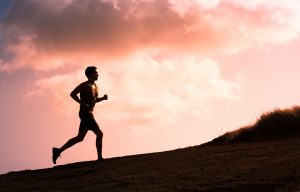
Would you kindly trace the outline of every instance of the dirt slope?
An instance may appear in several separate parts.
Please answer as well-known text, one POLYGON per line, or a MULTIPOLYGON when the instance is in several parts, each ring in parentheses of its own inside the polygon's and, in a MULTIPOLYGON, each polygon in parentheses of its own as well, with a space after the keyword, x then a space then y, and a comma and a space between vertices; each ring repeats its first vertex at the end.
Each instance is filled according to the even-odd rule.
POLYGON ((0 175, 0 187, 1 191, 86 191, 209 191, 213 192, 256 191, 285 191, 289 192, 300 191, 300 138, 289 139, 276 141, 233 144, 209 146, 198 146, 166 152, 123 157, 119 158, 108 159, 103 162, 85 162, 70 164, 42 170, 29 170, 17 172, 12 172, 4 175, 0 175))

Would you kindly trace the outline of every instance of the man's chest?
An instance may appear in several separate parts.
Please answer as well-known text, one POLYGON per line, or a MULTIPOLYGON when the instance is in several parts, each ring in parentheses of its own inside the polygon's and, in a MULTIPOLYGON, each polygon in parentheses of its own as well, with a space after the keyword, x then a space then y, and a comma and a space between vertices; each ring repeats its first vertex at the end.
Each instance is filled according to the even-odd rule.
POLYGON ((94 84, 92 85, 91 86, 91 91, 94 97, 95 95, 95 98, 98 94, 98 89, 96 85, 94 84))
POLYGON ((89 96, 87 95, 91 96, 96 97, 98 96, 98 89, 96 85, 94 84, 87 84, 85 87, 84 91, 83 89, 83 94, 89 96))

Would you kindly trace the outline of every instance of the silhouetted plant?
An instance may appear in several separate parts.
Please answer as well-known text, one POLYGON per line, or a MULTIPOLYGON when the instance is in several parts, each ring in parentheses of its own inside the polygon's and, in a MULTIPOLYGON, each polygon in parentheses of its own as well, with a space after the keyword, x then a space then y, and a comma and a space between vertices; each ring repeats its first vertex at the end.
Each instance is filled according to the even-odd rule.
POLYGON ((235 131, 229 132, 213 140, 211 143, 235 143, 244 142, 259 141, 263 141, 279 139, 290 137, 296 137, 300 135, 300 106, 295 106, 289 109, 279 109, 277 108, 270 112, 262 114, 258 120, 252 125, 246 126, 239 129, 235 131))

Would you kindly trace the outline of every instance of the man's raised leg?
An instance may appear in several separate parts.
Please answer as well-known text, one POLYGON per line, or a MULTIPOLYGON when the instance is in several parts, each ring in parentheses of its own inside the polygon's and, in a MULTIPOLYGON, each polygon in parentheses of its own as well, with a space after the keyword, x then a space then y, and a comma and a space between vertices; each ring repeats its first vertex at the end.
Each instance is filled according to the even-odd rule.
POLYGON ((87 130, 79 130, 78 134, 77 136, 72 138, 68 141, 60 148, 53 148, 52 153, 52 159, 54 164, 56 164, 56 161, 58 157, 59 157, 62 152, 76 144, 82 141, 83 141, 83 140, 87 133, 87 130))

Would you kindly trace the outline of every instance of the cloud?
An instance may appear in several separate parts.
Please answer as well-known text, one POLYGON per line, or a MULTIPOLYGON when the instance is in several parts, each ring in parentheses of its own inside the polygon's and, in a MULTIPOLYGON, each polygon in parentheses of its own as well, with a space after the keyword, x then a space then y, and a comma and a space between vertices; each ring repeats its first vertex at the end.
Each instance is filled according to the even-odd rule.
POLYGON ((25 94, 25 99, 30 99, 40 97, 38 98, 43 98, 48 101, 48 106, 64 114, 69 115, 73 113, 78 110, 78 106, 75 104, 70 96, 71 91, 80 83, 86 80, 84 72, 80 71, 75 71, 75 72, 64 74, 58 74, 47 77, 43 77, 37 80, 33 83, 32 90, 25 94))
POLYGON ((212 1, 194 0, 187 1, 173 0, 144 0, 140 1, 124 0, 96 0, 82 1, 78 0, 56 1, 25 0, 15 2, 0 29, 2 42, 0 59, 1 69, 15 69, 26 67, 42 70, 54 69, 91 58, 104 60, 118 58, 132 54, 139 50, 153 48, 172 51, 176 54, 181 53, 188 53, 207 56, 236 53, 253 46, 263 46, 267 44, 283 43, 298 37, 300 29, 299 3, 297 1, 277 2, 266 0, 247 1, 227 0, 216 0, 212 1))
POLYGON ((222 99, 239 99, 240 84, 239 80, 226 80, 221 75, 219 63, 212 58, 217 55, 225 55, 237 53, 252 47, 283 43, 298 37, 300 28, 299 24, 299 3, 292 1, 285 3, 262 0, 251 1, 223 0, 206 1, 202 0, 181 1, 177 0, 143 0, 139 1, 125 0, 91 0, 87 1, 75 0, 57 1, 26 0, 16 1, 0 28, 1 51, 0 56, 0 71, 11 71, 23 68, 30 68, 41 71, 54 70, 53 76, 43 77, 35 83, 38 91, 33 90, 29 95, 51 93, 58 108, 70 112, 74 110, 71 106, 72 101, 69 97, 69 93, 75 86, 74 82, 78 83, 84 79, 81 75, 83 65, 104 63, 103 68, 104 89, 109 91, 110 101, 101 107, 107 111, 106 119, 117 118, 122 122, 137 126, 166 122, 172 123, 184 116, 195 115, 207 115, 213 110, 211 102, 222 99), (67 66, 66 73, 59 75, 55 69, 60 69, 67 66))
MULTIPOLYGON (((156 52, 144 52, 127 59, 126 62, 132 65, 114 68, 113 64, 108 67, 99 67, 100 77, 98 83, 100 91, 100 96, 107 93, 110 99, 102 104, 95 110, 100 110, 101 118, 110 122, 114 122, 131 127, 140 127, 148 128, 154 125, 171 124, 175 123, 188 116, 207 116, 211 114, 214 109, 211 103, 217 100, 240 100, 240 83, 238 79, 230 81, 222 78, 219 68, 219 64, 215 61, 208 59, 203 60, 193 56, 179 56, 175 58, 167 56, 162 57, 156 52)), ((72 100, 69 96, 69 92, 81 81, 83 81, 83 69, 72 74, 62 75, 58 75, 37 81, 37 90, 43 90, 43 92, 54 95, 53 99, 61 111, 69 113, 76 111, 75 104, 71 104, 72 100)))

